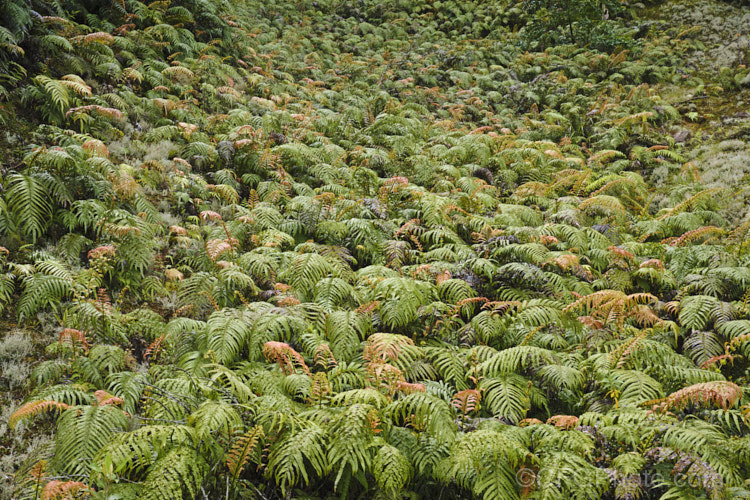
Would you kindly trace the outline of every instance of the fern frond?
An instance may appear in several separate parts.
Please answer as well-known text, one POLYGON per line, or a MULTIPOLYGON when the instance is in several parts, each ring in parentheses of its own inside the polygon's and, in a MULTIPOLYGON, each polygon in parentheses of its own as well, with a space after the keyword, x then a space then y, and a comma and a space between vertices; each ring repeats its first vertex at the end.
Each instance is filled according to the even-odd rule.
POLYGON ((192 499, 196 497, 205 476, 208 472, 208 467, 203 457, 197 453, 195 449, 184 447, 178 447, 169 451, 151 466, 143 484, 143 493, 141 497, 145 500, 180 500, 186 498, 192 499))
POLYGON ((260 464, 262 451, 261 444, 265 436, 262 426, 256 425, 248 431, 240 434, 234 441, 225 457, 226 464, 232 477, 232 481, 235 482, 244 469, 251 462, 260 464))
POLYGON ((67 409, 61 416, 58 422, 58 438, 55 444, 55 455, 54 462, 58 470, 71 474, 80 474, 88 470, 88 463, 111 438, 114 433, 125 430, 128 424, 128 419, 122 410, 114 406, 105 405, 103 406, 78 406, 67 409))
POLYGON ((406 485, 410 481, 413 472, 411 463, 398 448, 385 443, 378 451, 373 461, 372 468, 374 476, 379 488, 391 498, 397 498, 399 493, 406 485))
POLYGON ((326 450, 327 434, 322 428, 315 424, 307 423, 300 426, 291 432, 286 433, 282 439, 272 447, 268 460, 268 472, 285 493, 290 486, 298 485, 301 480, 307 485, 310 481, 310 476, 308 472, 310 466, 319 477, 325 476, 330 468, 326 450))
POLYGON ((60 412, 68 409, 69 405, 57 401, 49 400, 39 400, 29 402, 23 405, 11 414, 8 421, 9 428, 15 428, 18 423, 24 420, 31 418, 48 411, 58 411, 60 412))

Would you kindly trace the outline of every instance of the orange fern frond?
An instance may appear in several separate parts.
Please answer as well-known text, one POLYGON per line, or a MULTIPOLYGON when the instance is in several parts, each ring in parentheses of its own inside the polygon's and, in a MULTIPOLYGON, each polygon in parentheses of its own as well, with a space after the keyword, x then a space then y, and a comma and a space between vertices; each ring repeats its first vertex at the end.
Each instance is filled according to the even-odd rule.
POLYGON ((96 32, 85 35, 73 38, 74 41, 79 42, 85 45, 92 43, 99 43, 105 45, 110 45, 114 42, 114 38, 111 34, 104 32, 96 32))
POLYGON ((713 367, 719 364, 719 365, 723 364, 727 361, 732 365, 734 360, 737 356, 730 354, 724 354, 715 356, 708 359, 703 363, 701 365, 701 369, 708 369, 713 367))
POLYGON ((278 363, 284 373, 287 375, 294 373, 295 366, 303 370, 307 375, 312 376, 310 371, 301 355, 286 343, 274 341, 271 341, 264 344, 262 351, 263 354, 269 361, 278 363))
POLYGON ((214 263, 218 257, 234 250, 234 246, 239 242, 233 238, 229 240, 223 239, 214 239, 206 242, 206 251, 210 260, 214 263))
POLYGON ((84 333, 78 330, 70 328, 66 328, 60 333, 58 341, 62 344, 68 343, 74 350, 78 346, 82 346, 84 353, 88 352, 89 346, 84 333))
POLYGON ((363 304, 354 310, 359 314, 369 314, 378 309, 380 305, 380 301, 373 301, 363 304))
POLYGON ((162 335, 149 345, 145 351, 144 358, 147 358, 151 360, 155 360, 160 354, 164 347, 164 342, 166 338, 166 334, 162 334, 162 335))
POLYGON ((98 105, 87 105, 69 109, 66 113, 66 118, 71 115, 84 114, 88 114, 93 111, 94 111, 103 116, 114 119, 120 119, 124 118, 124 113, 116 108, 111 108, 98 105))
POLYGON ((116 406, 122 406, 124 403, 123 399, 113 395, 103 390, 97 390, 94 394, 97 401, 96 405, 99 406, 113 405, 116 406))
POLYGON ((480 391, 476 389, 467 389, 457 393, 453 398, 451 402, 452 406, 456 408, 461 414, 465 416, 480 409, 480 403, 482 396, 480 391))
POLYGON ((520 420, 518 423, 519 427, 525 427, 533 425, 541 425, 545 423, 540 420, 535 418, 527 418, 520 420))
POLYGON ((690 231, 685 233, 676 239, 667 243, 671 246, 683 246, 690 242, 702 237, 712 235, 717 236, 725 234, 724 230, 715 226, 706 226, 690 231))
POLYGON ((403 347, 408 346, 414 346, 413 340, 407 337, 395 336, 389 334, 375 333, 368 338, 363 353, 364 359, 369 362, 386 362, 396 360, 401 352, 403 347))
POLYGON ((261 461, 262 450, 260 444, 265 436, 262 425, 257 425, 248 431, 240 435, 232 445, 226 455, 225 462, 233 478, 237 478, 251 461, 259 465, 261 461))
POLYGON ((325 368, 331 368, 337 366, 338 363, 333 354, 330 348, 327 344, 322 344, 317 347, 314 355, 315 365, 317 366, 321 366, 325 368))
POLYGON ((82 492, 94 492, 95 490, 84 483, 76 481, 67 481, 53 480, 46 484, 42 492, 41 499, 44 500, 71 500, 75 498, 80 498, 79 495, 82 492))
POLYGON ((218 213, 214 211, 207 210, 205 211, 200 212, 199 217, 205 222, 210 220, 211 221, 221 221, 222 219, 221 215, 218 213))
POLYGON ((574 428, 578 425, 579 419, 577 416, 565 415, 554 415, 548 419, 546 423, 553 425, 559 429, 568 430, 574 428))
POLYGON ((11 414, 8 423, 11 428, 14 428, 20 421, 32 418, 46 411, 62 411, 68 409, 69 405, 57 401, 47 400, 39 400, 37 401, 32 401, 25 404, 11 414))
POLYGON ((656 269, 660 271, 664 271, 665 267, 662 261, 658 259, 648 259, 640 264, 638 268, 651 268, 656 269))
POLYGON ((425 392, 426 388, 424 384, 418 383, 411 383, 403 381, 399 381, 396 385, 396 390, 404 394, 410 394, 416 392, 425 392))
POLYGON ((643 404, 650 404, 655 403, 653 407, 653 411, 662 413, 673 409, 683 409, 689 405, 693 404, 705 407, 712 406, 727 410, 735 405, 742 398, 743 390, 737 385, 728 381, 713 381, 693 385, 679 390, 671 394, 663 400, 651 401, 643 404))
POLYGON ((580 262, 579 257, 573 254, 566 254, 555 258, 550 259, 542 264, 543 267, 550 266, 555 266, 564 271, 568 270, 570 268, 579 266, 580 262))

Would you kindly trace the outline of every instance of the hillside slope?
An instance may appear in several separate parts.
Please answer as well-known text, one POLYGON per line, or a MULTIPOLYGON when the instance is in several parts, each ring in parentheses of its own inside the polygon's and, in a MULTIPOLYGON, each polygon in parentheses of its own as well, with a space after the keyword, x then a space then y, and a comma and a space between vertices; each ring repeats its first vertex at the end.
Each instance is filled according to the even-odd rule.
POLYGON ((750 266, 750 90, 749 7, 735 2, 669 2, 627 5, 615 0, 529 1, 377 0, 164 0, 147 4, 134 0, 0 0, 0 470, 3 498, 210 499, 248 498, 717 499, 750 497, 750 266))

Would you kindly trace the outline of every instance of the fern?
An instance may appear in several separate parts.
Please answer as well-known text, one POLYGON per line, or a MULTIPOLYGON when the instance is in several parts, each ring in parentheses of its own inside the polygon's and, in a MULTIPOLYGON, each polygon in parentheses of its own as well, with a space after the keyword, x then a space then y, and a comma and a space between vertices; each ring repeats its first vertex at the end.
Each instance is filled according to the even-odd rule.
POLYGON ((208 470, 208 466, 203 458, 192 448, 178 447, 169 451, 152 465, 143 483, 143 490, 142 499, 170 499, 195 498, 199 492, 200 487, 208 470))
POLYGON ((325 431, 315 424, 306 424, 290 432, 286 433, 280 441, 275 445, 268 458, 268 470, 283 492, 291 486, 298 485, 301 480, 305 484, 310 484, 310 477, 307 470, 309 466, 319 476, 326 475, 330 467, 327 455, 327 437, 325 431))
POLYGON ((61 411, 69 409, 69 405, 57 401, 49 400, 38 400, 36 401, 32 401, 25 404, 11 414, 8 420, 8 424, 12 429, 20 422, 26 419, 31 418, 43 412, 50 411, 61 411))
POLYGON ((36 243, 46 232, 51 219, 54 205, 45 185, 35 176, 20 174, 13 174, 7 177, 7 191, 5 195, 10 217, 15 220, 23 236, 30 239, 32 243, 36 243))
POLYGON ((531 459, 529 451, 519 442, 500 433, 484 430, 480 430, 462 436, 451 448, 450 455, 438 465, 438 477, 445 482, 453 480, 461 487, 484 499, 520 499, 519 490, 515 479, 517 468, 531 459))
POLYGON ((231 311, 224 310, 213 313, 207 321, 207 326, 208 348, 212 351, 219 362, 228 363, 234 360, 247 344, 249 340, 250 332, 248 328, 240 318, 232 314, 231 311))
POLYGON ((495 417, 502 418, 514 423, 516 423, 525 417, 531 406, 530 385, 524 378, 517 375, 512 374, 500 377, 490 378, 486 378, 481 381, 479 385, 480 390, 484 392, 484 399, 486 407, 492 412, 495 417))
POLYGON ((70 474, 81 474, 87 471, 89 462, 110 439, 114 433, 124 430, 128 424, 128 420, 123 411, 114 406, 78 406, 67 409, 61 416, 58 422, 58 438, 55 444, 55 453, 54 464, 60 471, 70 474))
POLYGON ((379 449, 373 461, 372 470, 379 488, 392 498, 397 498, 398 494, 406 485, 410 481, 412 474, 412 467, 410 462, 398 448, 386 444, 379 449))
POLYGON ((261 444, 264 437, 263 428, 260 426, 256 426, 246 432, 238 435, 227 454, 225 460, 231 476, 232 485, 236 484, 238 478, 250 462, 260 465, 262 456, 261 444))

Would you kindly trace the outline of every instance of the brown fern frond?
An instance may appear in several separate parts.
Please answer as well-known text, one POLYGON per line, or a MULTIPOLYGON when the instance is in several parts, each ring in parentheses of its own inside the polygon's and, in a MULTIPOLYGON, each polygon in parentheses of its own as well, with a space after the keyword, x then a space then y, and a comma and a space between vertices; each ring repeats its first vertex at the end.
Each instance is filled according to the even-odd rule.
POLYGON ((706 226, 689 231, 677 238, 669 242, 669 246, 683 246, 694 240, 704 237, 713 235, 714 236, 719 236, 725 234, 724 230, 715 226, 706 226))
POLYGON ((58 341, 62 344, 68 343, 75 351, 76 346, 81 346, 85 353, 88 352, 89 346, 84 332, 75 329, 67 328, 60 333, 58 341))
POLYGON ((207 210, 205 211, 200 212, 199 216, 204 222, 211 221, 221 221, 222 219, 221 215, 218 213, 214 211, 207 210))
POLYGON ((166 338, 166 334, 162 334, 162 335, 149 345, 145 351, 144 358, 151 360, 156 360, 164 348, 164 343, 166 338))
POLYGON ((418 383, 411 383, 404 381, 398 381, 395 386, 396 390, 401 393, 406 395, 411 394, 417 392, 425 392, 426 388, 424 384, 418 383))
POLYGON ((278 363, 284 373, 287 375, 294 373, 295 366, 303 370, 307 375, 312 376, 310 371, 305 362, 303 356, 296 351, 286 343, 274 341, 271 341, 264 344, 262 351, 263 354, 269 361, 278 363))
POLYGON ((380 301, 371 301, 363 304, 354 310, 359 314, 369 314, 378 309, 380 305, 380 301))
POLYGON ((369 362, 386 362, 396 360, 401 352, 403 347, 408 346, 414 346, 413 340, 407 337, 399 336, 394 336, 389 334, 375 333, 368 338, 363 353, 363 358, 369 362))
POLYGON ((574 428, 578 425, 579 419, 578 417, 569 415, 554 415, 548 419, 546 423, 553 425, 559 429, 568 430, 574 428))
POLYGON ((250 462, 260 464, 262 456, 262 452, 261 441, 265 436, 262 425, 256 425, 248 431, 240 435, 234 442, 226 455, 225 462, 233 478, 236 479, 250 462))
POLYGON ((83 492, 93 493, 95 490, 82 482, 74 481, 69 481, 53 480, 46 484, 42 492, 41 499, 44 500, 71 500, 75 498, 81 498, 80 495, 83 492))
POLYGON ((464 416, 474 412, 479 411, 482 395, 480 391, 476 389, 466 389, 455 394, 451 402, 452 406, 454 407, 464 416))
POLYGON ((97 390, 94 394, 97 401, 96 405, 99 406, 111 405, 123 407, 122 406, 124 403, 123 399, 113 395, 103 390, 97 390))
POLYGON ((11 414, 8 421, 9 427, 14 428, 20 421, 32 418, 44 412, 51 411, 62 411, 68 409, 69 405, 57 401, 47 400, 41 400, 37 401, 32 401, 25 404, 11 414))
POLYGON ((658 259, 648 259, 640 264, 638 268, 651 268, 656 269, 663 272, 665 267, 662 261, 658 259))
POLYGON ((526 418, 519 421, 518 424, 519 427, 525 427, 533 425, 542 425, 545 423, 540 420, 535 418, 526 418))
POLYGON ((707 407, 712 406, 727 410, 735 405, 742 398, 743 390, 737 385, 728 381, 713 381, 693 385, 679 390, 671 394, 663 400, 651 401, 643 404, 654 404, 653 411, 661 413, 675 409, 679 410, 683 409, 692 404, 707 407))
POLYGON ((66 113, 66 118, 71 115, 84 114, 88 114, 93 111, 94 111, 103 116, 113 119, 121 119, 124 117, 124 113, 116 108, 112 108, 96 105, 87 105, 69 109, 66 113))
POLYGON ((119 238, 123 238, 131 235, 136 236, 140 235, 141 231, 139 228, 133 226, 125 225, 122 226, 106 222, 101 224, 103 231, 112 236, 115 236, 119 238))
POLYGON ((74 37, 83 44, 86 45, 93 43, 99 43, 105 45, 110 45, 114 42, 114 38, 111 34, 104 32, 96 32, 85 35, 81 37, 74 37))
POLYGON ((80 146, 84 149, 94 155, 106 158, 108 158, 110 153, 106 145, 102 141, 95 139, 88 139, 80 146))
POLYGON ((543 267, 555 266, 564 271, 568 270, 570 268, 579 266, 580 261, 578 256, 571 254, 566 254, 555 258, 552 258, 542 264, 542 268, 543 267))
POLYGON ((379 196, 383 201, 390 194, 395 194, 401 191, 407 187, 409 183, 408 178, 400 176, 395 176, 384 181, 383 185, 379 191, 379 196))
POLYGON ((715 367, 718 363, 718 365, 722 365, 727 361, 731 364, 733 364, 735 358, 739 357, 731 354, 723 354, 717 356, 711 357, 701 364, 701 369, 709 369, 715 367))
POLYGON ((103 245, 90 250, 87 254, 88 259, 91 260, 100 258, 104 257, 109 258, 114 258, 116 251, 114 245, 103 245))
POLYGON ((238 240, 233 238, 229 239, 217 239, 206 241, 206 251, 209 258, 212 262, 215 262, 217 258, 224 254, 233 252, 235 246, 239 244, 238 240))
POLYGON ((338 363, 333 354, 328 344, 322 344, 317 347, 314 355, 315 365, 320 366, 327 369, 337 366, 338 363))

